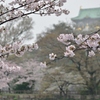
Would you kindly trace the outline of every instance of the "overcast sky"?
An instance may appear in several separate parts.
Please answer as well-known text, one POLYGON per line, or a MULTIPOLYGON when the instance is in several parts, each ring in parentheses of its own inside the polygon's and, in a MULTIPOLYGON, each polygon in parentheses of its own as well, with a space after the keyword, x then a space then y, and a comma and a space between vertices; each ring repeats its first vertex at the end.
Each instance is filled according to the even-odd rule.
POLYGON ((52 26, 52 24, 55 24, 59 22, 57 21, 63 21, 67 23, 69 19, 69 18, 77 16, 79 12, 80 6, 83 8, 91 8, 100 7, 100 0, 67 0, 67 2, 64 6, 64 8, 68 9, 70 12, 70 13, 71 14, 67 15, 62 14, 62 15, 58 17, 54 15, 42 17, 38 15, 32 15, 33 20, 35 23, 33 33, 34 31, 34 35, 35 34, 39 33, 43 31, 47 28, 52 26))

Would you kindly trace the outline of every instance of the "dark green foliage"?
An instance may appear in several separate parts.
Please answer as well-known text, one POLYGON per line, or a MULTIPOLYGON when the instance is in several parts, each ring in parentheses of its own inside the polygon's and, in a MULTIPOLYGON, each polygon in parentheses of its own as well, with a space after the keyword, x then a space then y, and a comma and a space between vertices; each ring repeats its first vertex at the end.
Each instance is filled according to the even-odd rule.
POLYGON ((25 82, 21 83, 23 84, 18 84, 12 89, 16 91, 19 90, 23 91, 22 90, 24 91, 27 90, 31 90, 31 87, 29 87, 29 83, 25 82))
POLYGON ((32 86, 30 86, 30 83, 26 82, 21 83, 23 84, 18 84, 13 87, 14 92, 19 93, 20 92, 21 93, 29 91, 32 91, 34 86, 34 82, 32 86))

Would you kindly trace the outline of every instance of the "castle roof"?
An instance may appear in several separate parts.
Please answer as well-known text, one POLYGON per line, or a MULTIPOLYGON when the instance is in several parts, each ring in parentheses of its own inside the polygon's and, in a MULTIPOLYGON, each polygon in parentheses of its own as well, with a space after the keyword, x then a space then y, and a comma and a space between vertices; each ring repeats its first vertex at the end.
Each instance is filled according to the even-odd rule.
POLYGON ((96 8, 90 8, 84 9, 80 9, 78 16, 77 16, 73 18, 70 19, 73 21, 77 21, 89 18, 92 19, 100 19, 100 7, 96 8))

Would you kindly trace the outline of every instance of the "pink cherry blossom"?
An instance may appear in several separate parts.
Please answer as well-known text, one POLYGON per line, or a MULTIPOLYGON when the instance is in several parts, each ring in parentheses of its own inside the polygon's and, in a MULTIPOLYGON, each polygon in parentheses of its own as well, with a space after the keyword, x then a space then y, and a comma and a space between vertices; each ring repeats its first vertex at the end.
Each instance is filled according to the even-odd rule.
POLYGON ((57 36, 57 40, 61 42, 66 45, 69 45, 71 43, 68 41, 74 41, 74 36, 71 32, 71 34, 60 34, 58 38, 57 36))
POLYGON ((98 41, 93 40, 89 39, 88 41, 87 39, 87 43, 90 48, 91 48, 91 47, 95 50, 98 45, 99 47, 98 41))
POLYGON ((47 68, 46 62, 41 62, 40 64, 41 68, 47 68))
POLYGON ((64 51, 64 56, 67 57, 71 57, 75 56, 75 54, 72 50, 68 49, 68 51, 67 49, 65 53, 64 51))
POLYGON ((95 54, 93 50, 91 51, 89 51, 89 55, 87 56, 91 57, 96 55, 95 54))
POLYGON ((53 53, 49 54, 49 59, 51 60, 55 60, 55 59, 57 55, 53 53))

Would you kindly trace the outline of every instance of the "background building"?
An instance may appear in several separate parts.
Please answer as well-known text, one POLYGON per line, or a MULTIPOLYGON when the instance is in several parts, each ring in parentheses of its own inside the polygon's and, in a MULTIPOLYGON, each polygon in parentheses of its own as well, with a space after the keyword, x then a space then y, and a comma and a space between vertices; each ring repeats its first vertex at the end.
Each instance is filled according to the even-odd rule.
POLYGON ((90 8, 84 9, 80 8, 80 10, 78 16, 77 16, 73 18, 70 19, 75 23, 75 29, 80 30, 85 30, 86 31, 96 29, 100 29, 100 7, 96 8, 90 8))

